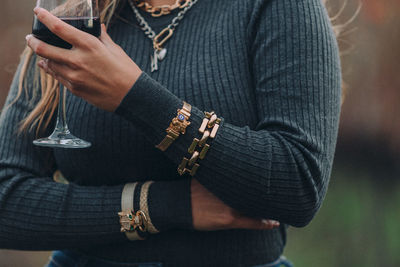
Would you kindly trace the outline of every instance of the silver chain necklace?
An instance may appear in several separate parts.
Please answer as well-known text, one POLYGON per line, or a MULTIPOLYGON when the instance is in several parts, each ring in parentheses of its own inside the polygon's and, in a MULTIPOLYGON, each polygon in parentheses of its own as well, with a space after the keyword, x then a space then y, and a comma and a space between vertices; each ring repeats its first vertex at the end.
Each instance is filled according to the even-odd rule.
POLYGON ((164 29, 157 35, 155 33, 149 25, 141 15, 132 0, 128 0, 129 3, 138 21, 141 28, 147 37, 152 40, 153 44, 154 53, 151 57, 151 72, 158 71, 158 61, 162 61, 165 57, 168 49, 162 47, 165 43, 172 35, 175 29, 179 24, 188 10, 192 8, 192 6, 198 2, 198 0, 194 0, 190 1, 188 5, 181 11, 177 15, 168 26, 164 29), (162 39, 160 38, 165 37, 162 39))

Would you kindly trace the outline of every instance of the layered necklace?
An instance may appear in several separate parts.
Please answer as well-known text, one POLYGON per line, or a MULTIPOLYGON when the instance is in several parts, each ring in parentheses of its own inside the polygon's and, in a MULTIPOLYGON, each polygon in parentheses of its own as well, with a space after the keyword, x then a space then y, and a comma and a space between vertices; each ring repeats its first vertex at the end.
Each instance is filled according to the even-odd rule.
POLYGON ((128 0, 129 3, 137 19, 140 26, 144 33, 148 38, 152 40, 154 52, 151 56, 151 72, 158 71, 158 62, 163 60, 166 56, 167 50, 164 46, 167 40, 171 38, 176 28, 184 17, 187 11, 191 9, 199 0, 177 0, 174 5, 167 5, 158 7, 154 7, 150 6, 147 2, 136 0, 128 0), (156 36, 156 34, 145 20, 136 7, 139 7, 152 14, 152 16, 157 17, 168 14, 175 9, 180 8, 181 10, 168 26, 162 30, 156 36))
POLYGON ((133 0, 136 6, 149 13, 154 17, 160 17, 160 16, 169 14, 174 10, 178 8, 181 9, 185 8, 189 4, 190 0, 176 0, 176 2, 172 5, 165 5, 157 6, 153 7, 152 5, 145 1, 141 0, 133 0))

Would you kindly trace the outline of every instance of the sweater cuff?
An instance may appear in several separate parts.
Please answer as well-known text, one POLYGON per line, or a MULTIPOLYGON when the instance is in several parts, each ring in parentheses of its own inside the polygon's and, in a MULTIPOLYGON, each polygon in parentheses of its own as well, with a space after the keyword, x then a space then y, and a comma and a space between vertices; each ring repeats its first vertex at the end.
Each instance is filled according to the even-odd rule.
POLYGON ((150 186, 148 196, 149 217, 151 218, 152 223, 155 227, 160 232, 172 229, 193 229, 192 220, 191 197, 190 189, 191 181, 190 179, 182 179, 184 180, 167 181, 155 182, 150 186))
MULTIPOLYGON (((115 111, 115 113, 123 117, 136 125, 143 127, 146 132, 151 131, 152 130, 147 128, 152 128, 159 134, 163 132, 165 136, 165 130, 171 121, 177 114, 177 109, 181 108, 183 104, 182 100, 181 100, 170 92, 146 73, 142 71, 142 73, 115 111)), ((153 134, 152 138, 156 138, 153 134)))
MULTIPOLYGON (((166 135, 166 131, 172 120, 177 114, 177 110, 183 107, 183 101, 147 74, 144 71, 131 89, 124 98, 116 110, 114 112, 134 124, 142 131, 146 137, 154 146, 160 143, 166 135)), ((169 148, 166 152, 171 159, 178 164, 186 153, 188 148, 192 142, 194 137, 198 137, 198 130, 204 118, 204 113, 197 108, 192 106, 191 116, 189 120, 191 123, 186 129, 186 133, 178 138, 172 146, 175 148, 169 148)))

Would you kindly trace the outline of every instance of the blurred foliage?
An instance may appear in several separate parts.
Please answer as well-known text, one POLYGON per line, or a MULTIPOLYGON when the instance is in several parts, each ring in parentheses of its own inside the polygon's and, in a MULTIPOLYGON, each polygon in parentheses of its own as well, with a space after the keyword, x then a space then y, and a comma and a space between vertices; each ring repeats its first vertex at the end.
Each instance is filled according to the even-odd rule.
MULTIPOLYGON (((383 182, 373 179, 367 169, 344 168, 339 166, 334 168, 329 190, 321 210, 310 224, 304 228, 289 228, 287 246, 284 254, 298 267, 369 267, 386 266, 391 267, 400 266, 400 215, 398 207, 400 200, 400 180, 383 180, 383 182)), ((39 253, 0 251, 0 267, 30 267, 43 266, 47 261, 48 253, 39 253)))
POLYGON ((334 168, 327 196, 321 209, 310 225, 303 229, 289 228, 288 242, 285 254, 294 262, 296 267, 314 267, 361 266, 365 267, 388 266, 400 266, 400 229, 399 225, 400 217, 398 206, 400 202, 400 180, 385 180, 381 181, 372 177, 367 169, 356 169, 334 168))

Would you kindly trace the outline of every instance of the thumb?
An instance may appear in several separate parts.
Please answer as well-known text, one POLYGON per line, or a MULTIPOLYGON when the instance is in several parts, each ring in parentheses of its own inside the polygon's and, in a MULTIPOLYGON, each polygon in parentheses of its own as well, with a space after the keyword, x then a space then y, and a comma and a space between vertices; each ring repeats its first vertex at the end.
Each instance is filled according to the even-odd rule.
POLYGON ((107 30, 105 24, 102 24, 101 27, 101 32, 100 41, 106 45, 106 46, 110 46, 114 44, 114 43, 110 36, 108 35, 107 30))

